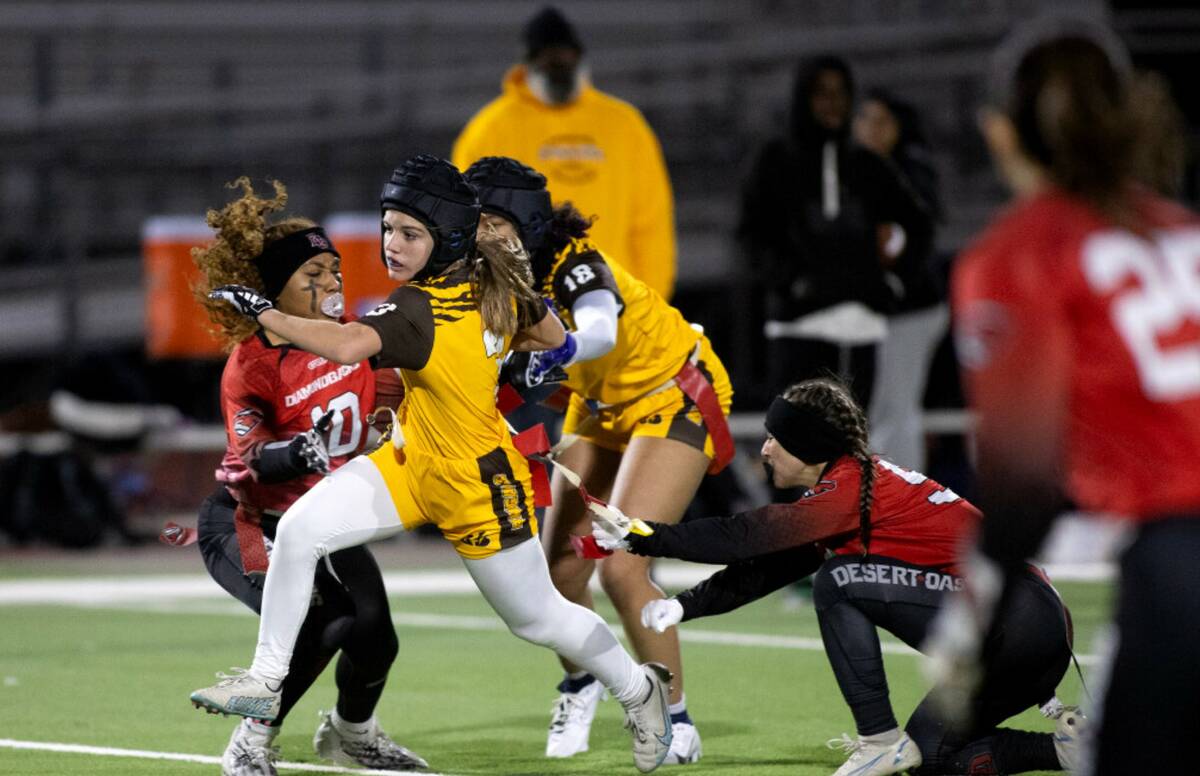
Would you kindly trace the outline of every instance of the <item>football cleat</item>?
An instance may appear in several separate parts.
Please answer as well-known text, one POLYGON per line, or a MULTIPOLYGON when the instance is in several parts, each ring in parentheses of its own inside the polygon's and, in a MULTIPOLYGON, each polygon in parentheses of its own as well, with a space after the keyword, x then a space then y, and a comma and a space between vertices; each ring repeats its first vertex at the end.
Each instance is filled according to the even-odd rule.
POLYGON ((898 774, 921 765, 923 759, 919 750, 908 734, 902 732, 898 740, 890 744, 871 744, 844 734, 840 738, 828 740, 827 747, 831 749, 840 749, 850 757, 832 776, 885 776, 891 774, 898 774))
POLYGON ((604 693, 604 688, 600 681, 594 680, 577 692, 562 692, 553 707, 545 751, 545 756, 551 758, 566 758, 589 750, 590 728, 599 703, 604 693))
POLYGON ((245 720, 237 725, 221 758, 222 776, 278 776, 274 763, 280 753, 278 747, 271 746, 275 735, 261 733, 250 728, 249 721, 245 720))
POLYGON ((694 724, 687 722, 677 722, 672 725, 672 741, 668 755, 664 760, 664 764, 689 764, 697 762, 702 754, 701 740, 697 729, 694 724))
POLYGON ((321 721, 313 738, 313 747, 319 757, 344 765, 357 766, 380 770, 397 770, 402 771, 428 768, 426 760, 404 747, 396 743, 380 729, 373 718, 370 722, 370 731, 361 739, 351 738, 340 733, 332 721, 330 713, 321 712, 321 721))
POLYGON ((1064 706, 1057 716, 1056 727, 1054 734, 1054 745, 1057 757, 1063 769, 1069 772, 1075 772, 1079 764, 1081 743, 1080 738, 1087 726, 1087 719, 1076 706, 1064 706))
POLYGON ((189 698, 195 707, 205 709, 211 713, 234 714, 263 721, 273 721, 280 711, 281 683, 274 689, 264 680, 244 669, 235 668, 233 674, 216 673, 221 681, 210 687, 194 691, 189 698))
POLYGON ((630 730, 633 740, 633 751, 635 766, 643 773, 653 771, 663 763, 671 748, 673 733, 669 710, 669 683, 673 674, 660 663, 646 663, 641 666, 650 684, 647 695, 625 706, 626 716, 625 727, 630 730))

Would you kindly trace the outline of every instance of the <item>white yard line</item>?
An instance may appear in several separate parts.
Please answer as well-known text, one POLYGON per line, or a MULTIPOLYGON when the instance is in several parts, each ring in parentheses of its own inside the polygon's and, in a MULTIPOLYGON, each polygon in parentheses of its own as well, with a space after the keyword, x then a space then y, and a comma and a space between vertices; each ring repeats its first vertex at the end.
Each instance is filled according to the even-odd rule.
MULTIPOLYGON (((0 581, 0 605, 58 604, 100 608, 131 609, 166 614, 252 615, 243 605, 229 599, 226 593, 206 575, 160 575, 156 576, 90 577, 0 581)), ((477 594, 474 584, 464 569, 439 570, 384 573, 385 586, 390 596, 401 597, 477 594)), ((824 651, 820 638, 704 630, 685 625, 680 630, 680 640, 696 643, 751 647, 824 651)), ((394 623, 405 627, 476 631, 502 631, 506 626, 495 616, 447 615, 432 613, 398 613, 393 616, 394 623)), ((690 587, 710 575, 715 567, 700 564, 664 563, 656 570, 656 577, 664 586, 674 589, 690 587)), ((916 655, 916 651, 898 641, 884 640, 881 646, 885 654, 916 655)), ((1080 570, 1079 579, 1104 579, 1109 577, 1110 568, 1097 565, 1080 570)), ((1078 655, 1081 665, 1095 665, 1099 659, 1094 655, 1078 655)), ((620 624, 609 623, 619 633, 620 624)), ((1066 578, 1061 569, 1055 578, 1066 578)))
MULTIPOLYGON (((94 603, 108 604, 124 601, 146 603, 157 601, 177 602, 184 599, 224 598, 226 594, 209 576, 200 574, 155 575, 39 578, 0 581, 0 604, 63 604, 74 605, 94 603)), ((464 568, 387 572, 382 575, 389 595, 401 597, 475 594, 476 588, 464 568)), ((655 579, 666 588, 681 589, 693 586, 716 571, 717 566, 679 562, 660 562, 655 569, 655 579)), ((1052 579, 1066 581, 1105 581, 1113 578, 1113 564, 1097 563, 1046 567, 1052 579)), ((592 589, 599 590, 598 583, 593 579, 592 589)))
MULTIPOLYGON (((163 752, 51 742, 27 741, 0 738, 0 748, 82 754, 88 755, 188 762, 209 765, 220 765, 222 759, 216 756, 169 752, 163 752)), ((275 764, 280 771, 298 771, 323 773, 360 774, 368 773, 380 776, 411 776, 411 772, 405 772, 386 770, 372 770, 283 761, 279 761, 275 764)), ((450 776, 422 770, 423 776, 450 776)))

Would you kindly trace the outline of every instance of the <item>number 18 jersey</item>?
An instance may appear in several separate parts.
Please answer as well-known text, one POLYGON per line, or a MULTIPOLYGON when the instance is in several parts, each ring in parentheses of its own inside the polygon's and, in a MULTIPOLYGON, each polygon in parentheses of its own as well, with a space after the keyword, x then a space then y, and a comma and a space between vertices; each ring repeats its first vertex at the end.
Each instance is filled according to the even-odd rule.
POLYGON ((1121 228, 1082 201, 1052 189, 1020 203, 994 223, 960 261, 953 281, 956 343, 972 405, 979 412, 977 434, 981 465, 1015 475, 1015 482, 1062 480, 1066 494, 1084 509, 1118 514, 1140 520, 1200 510, 1200 243, 1200 220, 1184 208, 1143 191, 1132 196, 1140 233, 1121 228))
POLYGON ((363 449, 368 436, 367 416, 374 408, 377 380, 367 360, 351 365, 340 365, 308 352, 287 345, 270 346, 261 331, 240 343, 230 355, 221 379, 221 403, 227 438, 226 452, 216 476, 250 512, 267 511, 282 513, 300 496, 322 478, 316 472, 281 482, 269 484, 259 483, 251 470, 266 444, 285 442, 312 428, 316 420, 329 411, 334 412, 326 441, 333 470, 363 449))

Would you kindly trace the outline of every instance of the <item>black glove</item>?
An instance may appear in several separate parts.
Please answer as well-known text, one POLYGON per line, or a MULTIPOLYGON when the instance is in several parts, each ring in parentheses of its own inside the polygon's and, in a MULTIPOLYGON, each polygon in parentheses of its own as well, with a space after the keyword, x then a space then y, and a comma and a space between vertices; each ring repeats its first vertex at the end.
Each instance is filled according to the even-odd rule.
POLYGON ((240 285, 224 285, 211 290, 208 297, 215 300, 223 300, 229 303, 241 314, 250 318, 256 319, 264 312, 273 308, 272 302, 253 289, 240 285))
POLYGON ((558 383, 567 380, 567 375, 564 369, 556 364, 546 369, 542 361, 543 351, 511 351, 503 362, 499 378, 501 383, 510 383, 518 392, 523 393, 530 389, 542 385, 558 383))
POLYGON ((330 458, 325 439, 331 426, 334 410, 330 410, 315 423, 313 428, 298 435, 289 441, 269 443, 265 446, 258 458, 256 468, 259 482, 267 484, 286 481, 309 473, 330 474, 330 458))

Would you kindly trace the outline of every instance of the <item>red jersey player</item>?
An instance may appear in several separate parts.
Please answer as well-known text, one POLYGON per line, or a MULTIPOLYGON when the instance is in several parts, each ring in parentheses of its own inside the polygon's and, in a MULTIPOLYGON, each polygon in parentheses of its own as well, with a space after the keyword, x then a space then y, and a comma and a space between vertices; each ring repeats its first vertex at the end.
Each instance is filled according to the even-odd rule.
POLYGON ((964 694, 971 664, 989 624, 1013 607, 1003 595, 1005 579, 1037 548, 1064 502, 1124 518, 1136 526, 1135 538, 1124 552, 1117 620, 1119 639, 1097 742, 1095 774, 1196 772, 1191 743, 1200 724, 1200 663, 1194 641, 1200 630, 1200 577, 1193 566, 1200 550, 1200 279, 1200 219, 1135 182, 1152 180, 1137 167, 1140 157, 1161 147, 1152 135, 1165 126, 1155 109, 1163 104, 1132 71, 1127 52, 1111 32, 1089 22, 1038 22, 1010 38, 995 54, 990 103, 980 124, 1001 174, 1018 198, 960 260, 954 281, 955 331, 970 402, 976 412, 981 507, 985 513, 978 550, 968 563, 969 595, 950 608, 936 630, 931 669, 951 700, 964 694))
POLYGON ((835 775, 871 776, 904 772, 947 774, 1059 769, 1072 752, 1057 752, 1053 736, 996 727, 1000 722, 1033 705, 1049 703, 1069 661, 1067 617, 1059 599, 1044 577, 1030 568, 1013 592, 1022 605, 1021 615, 1006 622, 1006 636, 991 647, 1010 670, 996 674, 983 693, 973 728, 948 732, 925 701, 915 710, 902 733, 892 712, 876 628, 883 628, 918 649, 944 598, 962 589, 957 564, 959 546, 977 526, 981 515, 970 503, 923 475, 869 454, 867 420, 845 386, 828 380, 810 380, 792 386, 770 404, 765 422, 770 435, 761 450, 773 486, 808 488, 796 502, 771 505, 731 516, 695 520, 676 525, 649 523, 654 532, 646 536, 629 533, 627 527, 595 521, 593 536, 604 549, 626 549, 633 553, 731 565, 674 598, 650 602, 642 612, 643 625, 660 631, 683 620, 726 612, 814 572, 814 604, 829 661, 857 725, 858 738, 834 739, 851 756, 835 775), (979 770, 987 763, 998 770, 979 770))
MULTIPOLYGON (((217 234, 212 244, 193 253, 204 275, 196 294, 232 351, 221 380, 221 403, 227 432, 227 450, 216 475, 221 484, 202 506, 198 523, 198 542, 209 574, 228 592, 259 613, 268 558, 266 537, 273 537, 279 516, 314 484, 363 449, 367 440, 367 417, 377 404, 396 402, 400 379, 390 370, 374 373, 368 361, 342 366, 297 348, 207 298, 212 286, 232 282, 249 283, 282 310, 310 319, 343 319, 339 254, 323 230, 310 220, 294 217, 267 224, 266 214, 281 209, 287 197, 278 182, 274 199, 259 198, 242 178, 243 197, 207 217, 217 234)), ((340 650, 336 676, 338 695, 336 709, 324 716, 313 742, 320 756, 350 765, 404 769, 424 766, 426 762, 386 737, 372 715, 398 647, 380 570, 367 548, 358 547, 331 554, 327 565, 317 570, 314 595, 283 688, 282 711, 271 726, 247 720, 236 727, 221 762, 225 776, 274 775, 275 741, 283 717, 340 650)))

